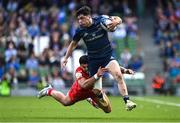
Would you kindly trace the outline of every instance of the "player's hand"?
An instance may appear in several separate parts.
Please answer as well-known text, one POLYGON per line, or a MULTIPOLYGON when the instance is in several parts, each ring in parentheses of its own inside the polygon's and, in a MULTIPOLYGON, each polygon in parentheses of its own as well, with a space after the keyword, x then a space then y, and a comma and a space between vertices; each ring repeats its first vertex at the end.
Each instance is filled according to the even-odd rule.
POLYGON ((113 23, 108 24, 107 26, 108 30, 113 31, 115 30, 116 24, 112 22, 113 23))
POLYGON ((131 69, 126 69, 125 73, 127 74, 131 74, 134 75, 135 73, 136 72, 131 69))
POLYGON ((97 76, 100 77, 105 73, 103 72, 107 72, 109 70, 106 68, 99 67, 98 71, 97 72, 97 76))
POLYGON ((114 31, 114 30, 118 24, 121 24, 122 22, 121 18, 112 16, 111 18, 112 22, 113 23, 108 24, 107 27, 110 31, 114 31))
POLYGON ((67 59, 63 59, 61 63, 61 69, 64 69, 68 61, 67 59))

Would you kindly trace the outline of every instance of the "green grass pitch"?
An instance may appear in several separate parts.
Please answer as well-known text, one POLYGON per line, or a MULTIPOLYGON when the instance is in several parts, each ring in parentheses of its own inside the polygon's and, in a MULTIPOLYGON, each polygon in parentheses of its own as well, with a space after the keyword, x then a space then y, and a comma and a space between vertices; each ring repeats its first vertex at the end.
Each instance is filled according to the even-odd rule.
MULTIPOLYGON (((180 122, 180 106, 171 106, 162 104, 158 104, 150 102, 146 102, 141 100, 137 100, 135 96, 133 99, 138 105, 136 109, 130 112, 126 111, 123 101, 120 97, 109 97, 112 104, 112 111, 110 114, 106 114, 102 111, 100 109, 96 109, 90 105, 86 101, 82 101, 70 107, 65 107, 60 104, 51 98, 50 97, 46 97, 40 100, 35 97, 0 97, 0 122, 180 122)), ((158 96, 154 97, 143 97, 150 99, 157 99, 163 101, 174 102, 172 103, 180 104, 180 97, 169 97, 158 96)))

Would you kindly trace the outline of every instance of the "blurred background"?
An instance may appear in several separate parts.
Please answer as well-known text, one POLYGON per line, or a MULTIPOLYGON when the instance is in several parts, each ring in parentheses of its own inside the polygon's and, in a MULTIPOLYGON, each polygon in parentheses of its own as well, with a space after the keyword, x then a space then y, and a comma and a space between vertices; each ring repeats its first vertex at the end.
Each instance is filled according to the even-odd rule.
MULTIPOLYGON (((60 90, 65 93, 66 93, 74 81, 74 71, 79 64, 78 60, 80 56, 86 53, 86 48, 83 42, 80 42, 77 49, 73 53, 67 64, 67 68, 62 71, 60 66, 60 62, 63 58, 77 26, 76 18, 74 17, 76 9, 83 5, 89 5, 92 9, 93 16, 104 14, 112 16, 113 14, 121 17, 123 21, 123 24, 119 25, 116 31, 112 33, 108 33, 114 50, 113 54, 121 66, 132 69, 137 73, 133 76, 124 75, 130 95, 171 95, 180 96, 180 0, 95 0, 14 0, 0 0, 0 96, 35 96, 37 92, 49 83, 53 85, 55 89, 60 90)), ((105 91, 110 95, 119 95, 116 83, 109 74, 105 74, 103 80, 103 86, 105 91)))

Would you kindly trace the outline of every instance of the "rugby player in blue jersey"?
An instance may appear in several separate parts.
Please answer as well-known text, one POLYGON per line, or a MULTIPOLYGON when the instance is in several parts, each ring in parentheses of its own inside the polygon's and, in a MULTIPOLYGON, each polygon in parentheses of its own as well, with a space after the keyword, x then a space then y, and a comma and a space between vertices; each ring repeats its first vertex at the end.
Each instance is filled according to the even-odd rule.
MULTIPOLYGON (((96 73, 99 67, 104 67, 108 68, 108 71, 114 78, 118 83, 118 87, 120 92, 123 97, 124 101, 126 105, 126 109, 129 111, 136 107, 136 104, 129 99, 128 93, 127 89, 126 84, 123 78, 122 73, 123 68, 119 66, 118 62, 112 57, 112 48, 110 42, 108 38, 108 31, 103 28, 102 29, 101 23, 105 16, 103 15, 95 17, 91 17, 91 10, 88 6, 84 6, 77 10, 76 15, 79 26, 76 31, 73 37, 73 39, 68 48, 64 59, 61 64, 62 68, 65 67, 65 66, 68 61, 68 59, 72 52, 77 46, 79 41, 82 39, 86 45, 88 54, 89 61, 88 62, 88 69, 90 72, 90 76, 94 76, 96 79, 96 73)), ((111 23, 107 26, 109 31, 113 31, 116 26, 122 23, 122 21, 120 17, 116 16, 110 16, 112 23, 111 23)), ((95 91, 101 89, 101 81, 98 81, 94 88, 95 91)))

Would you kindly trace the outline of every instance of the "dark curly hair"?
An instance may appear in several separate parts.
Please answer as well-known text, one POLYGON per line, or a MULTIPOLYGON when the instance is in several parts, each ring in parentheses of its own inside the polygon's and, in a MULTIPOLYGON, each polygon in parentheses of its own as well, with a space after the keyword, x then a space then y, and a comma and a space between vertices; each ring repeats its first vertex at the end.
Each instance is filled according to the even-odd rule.
POLYGON ((86 55, 82 55, 84 56, 81 56, 79 60, 79 64, 88 64, 88 56, 86 55))
POLYGON ((76 17, 77 17, 82 14, 83 15, 88 16, 86 15, 91 15, 91 8, 87 6, 83 6, 77 10, 76 13, 76 17))

